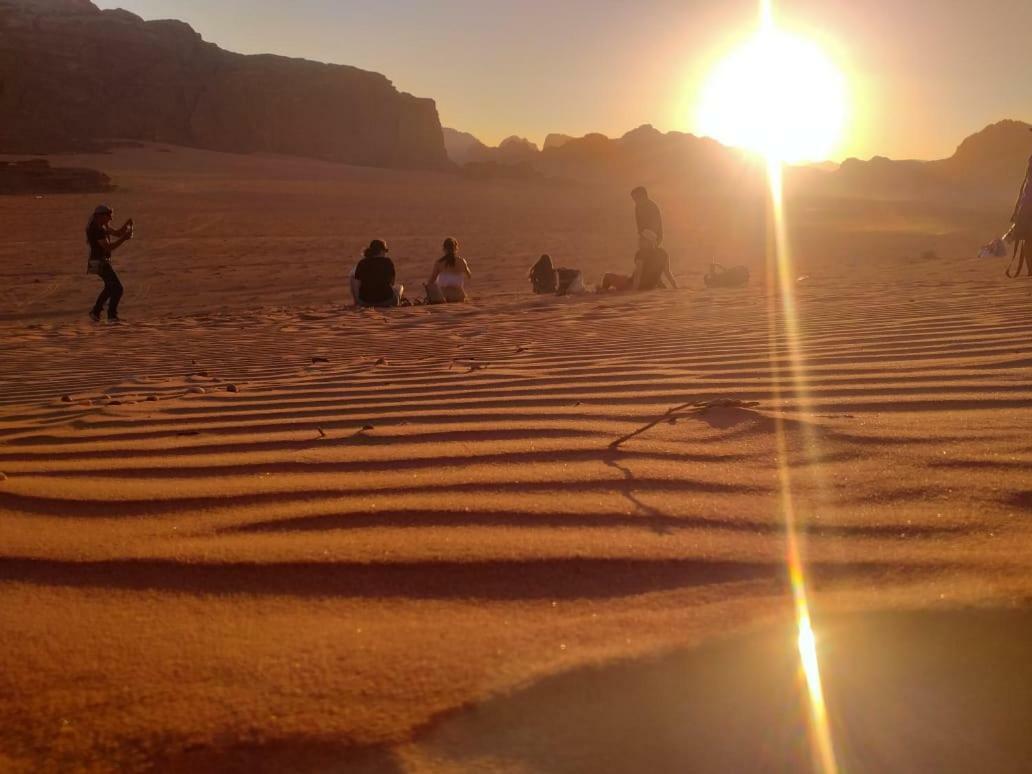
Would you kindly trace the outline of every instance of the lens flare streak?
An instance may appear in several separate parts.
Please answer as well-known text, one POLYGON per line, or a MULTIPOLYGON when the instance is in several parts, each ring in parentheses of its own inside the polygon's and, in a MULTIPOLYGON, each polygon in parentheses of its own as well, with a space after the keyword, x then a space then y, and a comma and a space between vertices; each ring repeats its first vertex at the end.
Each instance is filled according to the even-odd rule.
MULTIPOLYGON (((769 355, 776 403, 783 405, 782 398, 787 389, 791 390, 803 414, 807 413, 809 401, 803 376, 803 360, 799 342, 799 318, 796 305, 793 263, 788 240, 783 195, 782 160, 775 155, 768 157, 769 201, 767 249, 767 282, 769 333, 769 355), (787 362, 782 362, 782 348, 778 341, 783 341, 787 362), (779 332, 779 318, 784 326, 779 332)), ((838 768, 833 745, 821 678, 816 637, 812 625, 807 586, 794 501, 788 442, 784 419, 778 415, 775 425, 781 515, 786 528, 786 558, 798 633, 797 644, 802 671, 806 685, 810 727, 811 750, 814 769, 822 774, 838 774, 838 768)), ((760 0, 761 34, 769 33, 775 26, 772 0, 760 0)), ((810 454, 816 451, 817 439, 808 430, 809 424, 802 423, 803 445, 810 454)))

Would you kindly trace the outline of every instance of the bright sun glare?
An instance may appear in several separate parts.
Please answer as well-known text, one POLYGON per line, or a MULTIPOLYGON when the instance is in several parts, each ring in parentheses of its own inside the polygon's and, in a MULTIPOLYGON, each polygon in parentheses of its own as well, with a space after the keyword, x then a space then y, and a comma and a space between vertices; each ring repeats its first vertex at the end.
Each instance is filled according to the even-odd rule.
POLYGON ((704 86, 698 108, 697 123, 698 131, 725 144, 761 153, 773 162, 827 161, 839 148, 845 128, 848 105, 846 77, 817 44, 778 29, 769 16, 755 36, 730 53, 713 68, 704 86))

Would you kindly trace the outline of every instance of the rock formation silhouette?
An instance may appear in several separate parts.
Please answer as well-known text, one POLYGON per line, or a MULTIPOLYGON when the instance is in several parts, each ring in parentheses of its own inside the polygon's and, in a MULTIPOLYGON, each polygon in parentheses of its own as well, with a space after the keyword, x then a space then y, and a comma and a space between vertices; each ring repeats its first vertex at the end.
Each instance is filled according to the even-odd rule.
POLYGON ((369 166, 404 167, 440 167, 448 164, 436 103, 399 92, 385 76, 351 67, 269 55, 247 56, 226 51, 202 39, 189 25, 178 21, 148 21, 124 10, 101 10, 88 0, 0 0, 0 151, 23 153, 89 149, 108 139, 157 141, 220 151, 281 153, 369 166))

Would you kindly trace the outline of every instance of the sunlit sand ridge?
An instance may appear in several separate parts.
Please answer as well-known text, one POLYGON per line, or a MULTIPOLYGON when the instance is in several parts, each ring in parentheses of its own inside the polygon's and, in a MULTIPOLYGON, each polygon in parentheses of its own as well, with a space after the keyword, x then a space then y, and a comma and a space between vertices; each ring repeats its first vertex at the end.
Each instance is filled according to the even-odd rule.
MULTIPOLYGON (((875 272, 797 286, 791 327, 777 290, 689 291, 636 298, 512 299, 460 308, 358 314, 334 308, 265 309, 140 320, 120 330, 69 322, 7 329, 3 358, 0 508, 4 751, 6 768, 28 770, 93 761, 97 768, 190 767, 308 770, 366 763, 374 770, 581 770, 611 749, 600 739, 580 750, 557 727, 551 768, 518 759, 520 745, 477 746, 461 729, 433 736, 440 717, 556 673, 660 654, 794 615, 786 577, 783 478, 787 468, 819 653, 832 614, 875 609, 909 610, 1018 602, 1029 597, 1029 487, 1032 350, 1026 291, 947 263, 888 285, 875 272), (742 406, 694 406, 719 399, 744 401, 742 406)), ((508 729, 547 710, 514 695, 508 729)), ((691 701, 697 685, 670 667, 679 700, 691 701)), ((746 736, 738 752, 774 756, 765 740, 746 736)), ((653 753, 688 754, 669 737, 653 753)), ((919 696, 903 705, 918 711, 930 700, 919 696)))
MULTIPOLYGON (((96 326, 83 316, 98 288, 83 272, 78 233, 95 197, 2 198, 0 212, 9 225, 0 368, 0 714, 2 769, 162 770, 587 771, 804 769, 812 766, 799 631, 786 558, 786 534, 796 536, 816 654, 835 757, 843 771, 969 770, 974 764, 1001 772, 1028 758, 1029 679, 1013 649, 1027 630, 1032 384, 1028 289, 963 258, 910 262, 950 213, 865 204, 791 209, 786 238, 794 260, 764 278, 762 250, 739 253, 756 271, 752 288, 721 292, 701 290, 709 246, 737 237, 736 208, 660 188, 680 291, 631 297, 533 298, 524 273, 543 248, 597 276, 624 267, 634 243, 627 191, 465 181, 449 176, 149 147, 65 162, 110 170, 122 187, 111 203, 139 223, 140 237, 120 258, 129 326, 96 326), (364 238, 387 236, 406 282, 421 280, 444 234, 460 236, 474 267, 472 306, 357 313, 342 306, 346 275, 364 238)), ((952 231, 953 256, 975 238, 952 231)))

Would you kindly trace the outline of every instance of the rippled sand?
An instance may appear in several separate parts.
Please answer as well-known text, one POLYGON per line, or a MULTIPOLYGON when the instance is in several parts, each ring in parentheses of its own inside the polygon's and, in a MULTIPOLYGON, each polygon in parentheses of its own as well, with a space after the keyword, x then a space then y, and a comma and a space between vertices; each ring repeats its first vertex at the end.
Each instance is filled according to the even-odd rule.
POLYGON ((906 695, 885 689, 886 716, 932 714, 935 724, 906 725, 916 762, 964 762, 964 756, 930 759, 920 751, 993 746, 1003 764, 1029 752, 1007 722, 1030 717, 1029 675, 1001 630, 1027 642, 1032 556, 1032 340, 1028 285, 1005 283, 958 260, 917 271, 831 273, 798 284, 798 335, 788 347, 777 302, 762 286, 721 293, 692 289, 636 297, 529 298, 491 291, 473 306, 357 312, 323 302, 166 314, 137 305, 131 326, 99 326, 69 318, 5 323, 0 369, 0 672, 0 767, 12 770, 205 770, 538 771, 665 770, 716 770, 736 762, 808 760, 791 655, 780 467, 788 465, 821 639, 842 746, 851 771, 905 770, 892 743, 865 759, 850 739, 885 738, 855 724, 879 721, 880 693, 850 696, 849 665, 877 681, 904 663, 906 695), (963 669, 964 656, 995 666, 985 685, 1015 687, 1008 713, 949 714, 941 705, 965 701, 969 681, 959 679, 941 699, 934 686, 963 669), (752 698, 744 676, 732 685, 736 704, 707 711, 737 668, 770 690, 752 698), (791 714, 767 738, 752 734, 778 705, 791 714), (957 662, 935 655, 928 632, 957 645, 957 662), (788 451, 779 458, 775 434, 783 427, 788 451), (913 674, 925 662, 934 680, 913 674), (708 746, 704 732, 728 737, 708 746))

